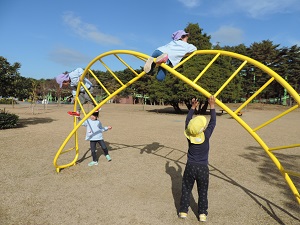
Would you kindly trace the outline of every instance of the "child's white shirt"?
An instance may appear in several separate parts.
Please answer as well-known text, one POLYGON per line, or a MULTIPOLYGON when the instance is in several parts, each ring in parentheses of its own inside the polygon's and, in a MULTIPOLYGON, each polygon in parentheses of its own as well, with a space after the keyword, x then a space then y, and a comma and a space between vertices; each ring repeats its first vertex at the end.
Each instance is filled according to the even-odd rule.
POLYGON ((99 140, 103 140, 103 135, 102 133, 108 130, 108 127, 102 127, 102 125, 100 121, 99 120, 95 120, 87 119, 87 120, 83 122, 82 126, 85 126, 86 128, 86 136, 85 140, 95 141, 99 140))
POLYGON ((172 41, 165 45, 158 48, 156 49, 164 53, 168 53, 168 57, 171 62, 173 66, 176 66, 186 54, 194 52, 194 51, 198 49, 193 45, 181 40, 176 40, 178 41, 172 41))

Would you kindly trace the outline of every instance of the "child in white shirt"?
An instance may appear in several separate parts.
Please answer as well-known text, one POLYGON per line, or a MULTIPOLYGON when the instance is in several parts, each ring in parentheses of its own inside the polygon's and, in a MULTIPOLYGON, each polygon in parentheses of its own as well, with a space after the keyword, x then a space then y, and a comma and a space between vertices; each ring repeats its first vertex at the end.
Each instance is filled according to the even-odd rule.
MULTIPOLYGON (((167 44, 163 46, 159 47, 153 52, 152 57, 148 58, 144 66, 144 70, 146 74, 151 74, 151 73, 155 67, 156 64, 166 63, 168 65, 172 67, 176 66, 186 54, 188 54, 193 52, 198 49, 192 44, 187 43, 189 35, 189 33, 187 33, 183 30, 178 30, 172 34, 172 38, 173 40, 167 44), (154 58, 156 58, 156 62, 154 64, 154 58)), ((161 81, 165 79, 166 74, 166 70, 159 66, 158 70, 157 77, 156 75, 157 80, 161 81)))
POLYGON ((87 165, 90 166, 98 165, 98 160, 96 152, 96 144, 99 143, 104 153, 107 160, 111 162, 111 158, 109 154, 108 155, 108 150, 104 141, 103 136, 103 132, 104 132, 109 130, 113 128, 111 126, 107 126, 103 127, 101 123, 97 118, 98 118, 99 112, 96 112, 92 114, 90 118, 83 122, 82 126, 86 126, 86 136, 85 140, 89 140, 90 142, 90 148, 93 161, 92 161, 87 165))

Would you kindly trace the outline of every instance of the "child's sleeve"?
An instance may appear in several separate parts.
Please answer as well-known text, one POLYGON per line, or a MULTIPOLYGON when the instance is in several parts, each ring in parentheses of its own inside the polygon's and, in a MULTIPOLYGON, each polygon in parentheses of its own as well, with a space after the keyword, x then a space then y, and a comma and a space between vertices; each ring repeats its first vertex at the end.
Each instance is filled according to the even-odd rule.
POLYGON ((188 113, 186 119, 185 125, 185 129, 186 129, 189 123, 189 122, 192 118, 195 110, 191 108, 188 113))
POLYGON ((102 133, 103 132, 104 132, 108 130, 108 129, 107 125, 106 127, 103 127, 101 122, 99 120, 98 127, 102 133))
MULTIPOLYGON (((82 124, 83 127, 84 125, 86 128, 88 124, 86 119, 82 124)), ((78 122, 82 120, 79 116, 78 118, 78 122)))
POLYGON ((108 127, 103 127, 103 132, 110 130, 108 128, 108 127))
POLYGON ((206 129, 205 128, 205 133, 206 137, 210 138, 210 136, 211 136, 216 125, 216 113, 215 109, 211 109, 211 111, 210 109, 211 115, 209 123, 206 129))
POLYGON ((188 53, 189 53, 193 52, 197 50, 196 46, 195 46, 192 44, 188 44, 188 50, 187 48, 188 53))

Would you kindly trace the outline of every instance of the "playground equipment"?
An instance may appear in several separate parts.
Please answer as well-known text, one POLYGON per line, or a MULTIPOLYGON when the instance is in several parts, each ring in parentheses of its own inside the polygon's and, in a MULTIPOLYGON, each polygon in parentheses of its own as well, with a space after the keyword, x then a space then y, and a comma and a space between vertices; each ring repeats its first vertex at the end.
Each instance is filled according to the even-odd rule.
MULTIPOLYGON (((213 95, 216 97, 216 104, 229 114, 233 118, 257 141, 276 166, 288 185, 300 205, 300 195, 292 179, 295 177, 300 177, 300 173, 284 168, 282 164, 274 153, 276 151, 300 147, 300 144, 293 144, 282 146, 270 147, 257 132, 263 128, 269 126, 275 121, 290 113, 299 107, 300 103, 300 98, 298 94, 282 77, 272 70, 258 61, 242 55, 231 52, 219 50, 198 50, 185 58, 176 66, 172 68, 165 64, 160 65, 170 73, 183 81, 202 94, 206 97, 213 95), (289 94, 294 100, 296 104, 285 111, 258 126, 254 127, 247 124, 239 114, 247 105, 274 81, 279 83, 289 94), (259 88, 244 102, 234 110, 231 109, 217 98, 226 87, 241 71, 247 64, 260 70, 270 78, 259 88), (228 78, 216 92, 212 93, 208 90, 205 90, 198 81, 216 61, 221 56, 229 57, 236 60, 240 63, 238 67, 228 78), (178 68, 192 58, 200 55, 213 55, 212 60, 202 69, 198 75, 196 74, 193 81, 177 71, 178 68)), ((66 138, 55 155, 53 163, 58 173, 62 169, 75 165, 78 159, 79 154, 78 139, 77 131, 84 121, 87 119, 104 104, 125 89, 145 75, 144 71, 138 72, 131 67, 121 56, 125 57, 129 56, 133 58, 128 62, 135 62, 139 60, 142 66, 149 56, 145 54, 128 50, 115 50, 101 54, 92 60, 85 69, 81 78, 80 84, 77 89, 77 94, 82 85, 96 105, 90 112, 86 113, 77 96, 75 97, 74 111, 79 103, 85 118, 78 122, 74 117, 74 128, 66 138), (84 85, 82 79, 88 74, 94 78, 107 95, 100 103, 96 101, 88 90, 84 85), (120 79, 110 67, 104 60, 111 57, 118 61, 131 71, 133 78, 125 82, 120 79), (108 90, 103 81, 94 74, 91 68, 97 68, 98 63, 106 69, 118 85, 116 85, 114 90, 108 90), (58 163, 59 158, 62 154, 73 151, 75 156, 71 162, 62 162, 58 163)))

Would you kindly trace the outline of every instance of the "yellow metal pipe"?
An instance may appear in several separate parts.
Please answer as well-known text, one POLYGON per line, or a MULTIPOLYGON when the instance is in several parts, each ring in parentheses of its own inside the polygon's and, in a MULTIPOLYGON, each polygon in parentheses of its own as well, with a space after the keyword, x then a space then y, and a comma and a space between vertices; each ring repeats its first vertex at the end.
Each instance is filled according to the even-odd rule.
POLYGON ((259 93, 263 91, 267 86, 273 82, 275 78, 274 77, 270 77, 272 78, 268 80, 258 91, 258 92, 253 95, 244 102, 236 111, 237 112, 241 111, 244 107, 254 99, 258 94, 259 93))
MULTIPOLYGON (((269 68, 255 60, 245 56, 231 52, 216 50, 199 50, 194 52, 181 61, 178 65, 172 68, 165 64, 161 64, 160 66, 207 97, 211 96, 213 94, 196 84, 198 80, 216 59, 221 55, 227 56, 245 61, 231 76, 221 88, 213 95, 217 96, 229 83, 236 75, 246 63, 250 64, 260 69, 272 78, 265 84, 234 112, 223 103, 216 98, 216 104, 222 108, 242 126, 261 146, 273 162, 283 176, 293 193, 300 205, 300 200, 299 193, 289 175, 296 176, 300 175, 296 172, 284 169, 280 162, 272 152, 272 151, 284 148, 300 147, 300 144, 297 144, 272 148, 268 148, 266 144, 256 132, 256 131, 297 108, 300 103, 300 98, 297 92, 279 75, 269 68), (297 103, 297 105, 283 113, 261 125, 253 130, 236 113, 244 107, 254 98, 266 88, 273 80, 275 80, 284 87, 297 103), (205 67, 205 71, 200 73, 196 79, 192 81, 176 71, 177 68, 193 57, 202 54, 210 54, 215 55, 214 59, 205 67)), ((94 63, 99 62, 118 80, 121 85, 118 89, 111 93, 107 92, 108 96, 104 99, 92 110, 88 114, 84 113, 85 117, 78 124, 74 118, 74 127, 59 149, 53 161, 55 168, 58 173, 61 168, 65 168, 69 166, 75 165, 78 155, 79 150, 78 147, 78 135, 77 131, 83 121, 87 119, 94 111, 98 109, 109 100, 146 74, 143 72, 139 74, 134 71, 118 54, 128 54, 136 57, 144 62, 149 56, 145 54, 128 50, 114 50, 102 54, 93 59, 86 68, 81 78, 81 82, 88 71, 94 76, 91 67, 94 63), (103 57, 113 55, 135 74, 136 77, 125 84, 123 84, 107 65, 102 60, 103 57), (64 165, 57 165, 57 160, 66 144, 73 136, 75 139, 75 151, 76 149, 75 157, 72 162, 64 165)), ((80 104, 80 107, 83 108, 79 101, 78 96, 75 97, 74 111, 76 108, 76 104, 80 104)), ((99 79, 94 75, 95 79, 104 90, 105 88, 99 79)), ((77 92, 78 94, 81 83, 77 88, 77 92)))
POLYGON ((217 53, 216 55, 208 64, 200 73, 193 82, 194 83, 196 83, 202 76, 210 67, 217 59, 220 55, 220 53, 217 53))
POLYGON ((190 59, 197 53, 195 52, 192 53, 187 55, 180 63, 173 67, 173 69, 176 69, 182 65, 190 59))
POLYGON ((242 68, 246 65, 247 61, 244 61, 236 71, 228 78, 226 82, 224 82, 224 83, 215 94, 215 96, 218 96, 223 90, 231 81, 238 73, 242 68))
POLYGON ((300 177, 300 173, 293 171, 287 170, 282 171, 284 172, 291 175, 296 177, 300 177))
MULTIPOLYGON (((74 128, 62 144, 55 156, 53 162, 54 166, 56 167, 58 172, 63 168, 66 168, 75 164, 78 158, 78 154, 76 154, 76 155, 72 162, 64 165, 57 165, 57 162, 58 158, 65 146, 74 134, 86 119, 88 118, 98 109, 110 99, 112 98, 119 93, 136 81, 146 74, 143 71, 139 76, 134 78, 128 82, 128 83, 121 87, 105 99, 100 103, 98 104, 96 108, 95 108, 87 114, 85 114, 85 116, 74 128)), ((77 143, 75 149, 78 149, 78 145, 77 143)), ((79 104, 81 103, 78 100, 79 104)))
POLYGON ((284 79, 274 71, 269 68, 263 64, 249 57, 238 54, 237 53, 220 50, 199 50, 198 49, 197 54, 217 54, 219 53, 223 55, 228 56, 239 59, 246 60, 248 61, 248 63, 253 65, 259 68, 263 71, 267 73, 269 75, 276 78, 276 81, 280 83, 283 87, 287 89, 288 93, 294 97, 296 102, 299 104, 300 104, 300 97, 296 91, 289 85, 285 79, 284 79))
POLYGON ((131 72, 137 76, 138 76, 138 73, 129 65, 119 56, 116 54, 114 54, 117 59, 123 63, 121 64, 124 64, 131 72))
POLYGON ((74 151, 75 149, 75 147, 71 147, 73 148, 70 148, 66 150, 61 152, 61 154, 63 154, 67 153, 71 151, 74 151))
POLYGON ((271 148, 269 148, 269 151, 281 150, 285 149, 292 148, 300 147, 300 144, 292 144, 294 145, 282 146, 271 148))
POLYGON ((99 60, 107 70, 118 82, 121 86, 125 85, 123 83, 115 74, 103 61, 99 59, 99 60))
POLYGON ((97 102, 96 101, 90 92, 89 89, 87 89, 85 85, 84 86, 83 82, 81 82, 82 87, 86 90, 85 91, 88 95, 95 105, 97 105, 97 102))
POLYGON ((298 202, 300 205, 300 196, 298 191, 290 177, 287 173, 284 173, 284 177, 288 184, 290 188, 298 202))
POLYGON ((89 69, 90 72, 94 78, 104 91, 109 95, 110 95, 110 93, 102 83, 92 71, 92 70, 89 69))
POLYGON ((293 107, 278 115, 268 121, 263 124, 259 126, 252 130, 255 131, 256 131, 269 124, 280 118, 289 113, 299 107, 297 106, 299 105, 297 105, 293 106, 293 107))
MULTIPOLYGON (((253 131, 249 126, 227 107, 223 104, 220 101, 216 100, 216 103, 220 106, 226 111, 238 122, 253 136, 256 141, 260 144, 276 166, 280 171, 283 175, 282 171, 285 170, 279 161, 273 154, 268 151, 268 148, 264 141, 254 132, 253 131)), ((176 71, 172 71, 169 66, 162 65, 162 67, 163 67, 174 75, 188 84, 203 94, 207 97, 209 97, 209 93, 201 88, 197 85, 196 85, 187 78, 183 76, 179 73, 176 71)), ((295 195, 297 196, 297 192, 299 196, 299 194, 295 186, 288 176, 284 176, 289 186, 295 195)), ((270 79, 265 85, 266 87, 268 83, 269 83, 273 81, 273 79, 270 79)), ((259 89, 258 92, 262 92, 262 89, 259 89)))

